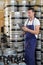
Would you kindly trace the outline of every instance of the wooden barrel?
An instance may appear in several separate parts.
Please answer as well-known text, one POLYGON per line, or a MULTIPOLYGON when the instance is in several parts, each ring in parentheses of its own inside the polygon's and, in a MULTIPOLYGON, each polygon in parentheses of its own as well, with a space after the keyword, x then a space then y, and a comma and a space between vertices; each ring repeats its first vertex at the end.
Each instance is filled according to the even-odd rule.
POLYGON ((19 11, 20 11, 24 12, 28 10, 28 8, 29 7, 25 6, 29 4, 27 0, 23 0, 18 4, 22 6, 20 8, 19 6, 19 11))
POLYGON ((41 5, 41 0, 36 0, 36 5, 41 5))
POLYGON ((40 49, 41 51, 41 40, 37 40, 37 42, 36 49, 40 49))
POLYGON ((31 2, 30 0, 30 5, 36 5, 36 0, 32 0, 31 2))

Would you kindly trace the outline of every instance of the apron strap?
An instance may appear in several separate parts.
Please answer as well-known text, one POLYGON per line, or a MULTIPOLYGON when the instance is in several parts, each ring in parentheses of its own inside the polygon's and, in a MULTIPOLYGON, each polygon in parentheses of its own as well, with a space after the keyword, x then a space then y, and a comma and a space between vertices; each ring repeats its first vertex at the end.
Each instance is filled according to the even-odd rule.
MULTIPOLYGON (((34 25, 34 23, 35 17, 32 22, 32 25, 34 25)), ((26 26, 28 24, 29 20, 28 18, 28 20, 26 26)))

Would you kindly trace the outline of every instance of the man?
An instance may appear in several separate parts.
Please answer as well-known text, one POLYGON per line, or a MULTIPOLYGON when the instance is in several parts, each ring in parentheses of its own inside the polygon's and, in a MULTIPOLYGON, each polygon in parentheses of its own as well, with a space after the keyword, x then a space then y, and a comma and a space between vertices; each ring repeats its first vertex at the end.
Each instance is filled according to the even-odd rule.
POLYGON ((40 25, 40 21, 36 18, 35 18, 34 14, 35 16, 35 12, 33 8, 29 8, 28 10, 28 14, 29 18, 27 20, 24 25, 24 27, 22 27, 22 28, 25 33, 25 61, 27 64, 28 65, 35 65, 35 53, 36 43, 37 39, 36 41, 37 36, 39 33, 40 25))

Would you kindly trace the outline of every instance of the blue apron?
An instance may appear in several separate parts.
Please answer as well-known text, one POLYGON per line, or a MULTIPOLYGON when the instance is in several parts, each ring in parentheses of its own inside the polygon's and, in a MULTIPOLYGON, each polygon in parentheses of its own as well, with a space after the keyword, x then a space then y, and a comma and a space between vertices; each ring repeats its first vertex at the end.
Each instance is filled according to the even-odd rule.
MULTIPOLYGON (((27 65, 35 65, 35 54, 36 42, 37 41, 35 35, 31 33, 27 32, 26 31, 25 37, 26 35, 25 42, 25 61, 27 65)), ((31 25, 27 25, 27 29, 28 27, 29 29, 34 30, 34 25, 33 24, 31 25)))

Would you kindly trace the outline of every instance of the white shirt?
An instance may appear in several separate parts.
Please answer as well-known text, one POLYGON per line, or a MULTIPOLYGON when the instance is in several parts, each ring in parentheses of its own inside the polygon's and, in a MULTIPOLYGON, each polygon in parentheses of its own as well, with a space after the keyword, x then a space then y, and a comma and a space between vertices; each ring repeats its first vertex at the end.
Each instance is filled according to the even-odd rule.
MULTIPOLYGON (((28 25, 32 25, 33 23, 34 27, 34 31, 35 30, 35 26, 40 25, 40 21, 36 18, 33 19, 35 20, 30 21, 32 22, 28 21, 28 19, 25 21, 24 26, 28 25)), ((37 37, 39 35, 35 35, 37 39, 37 37)))

